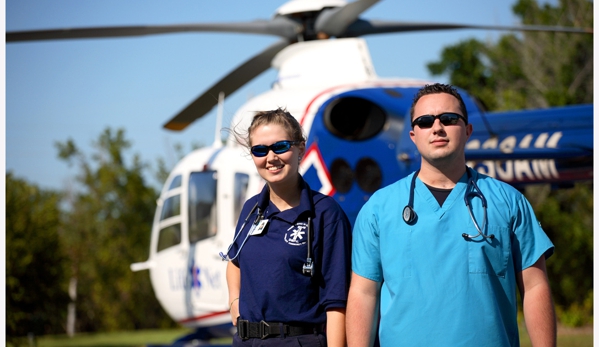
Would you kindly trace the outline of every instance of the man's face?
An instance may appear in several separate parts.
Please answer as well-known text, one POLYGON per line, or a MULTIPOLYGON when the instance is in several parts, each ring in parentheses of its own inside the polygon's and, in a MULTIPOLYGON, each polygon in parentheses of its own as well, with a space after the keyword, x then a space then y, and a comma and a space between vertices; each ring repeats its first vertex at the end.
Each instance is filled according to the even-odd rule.
MULTIPOLYGON (((464 151, 465 145, 472 132, 472 125, 467 125, 461 118, 456 125, 443 125, 439 119, 436 118, 431 128, 420 128, 417 124, 410 132, 410 136, 422 157, 423 160, 431 164, 440 164, 444 163, 448 164, 455 163, 456 159, 460 164, 464 159, 464 151)), ((439 115, 443 113, 456 113, 463 116, 461 111, 459 102, 453 95, 443 93, 425 95, 419 99, 414 108, 414 115, 412 121, 423 115, 439 115)))

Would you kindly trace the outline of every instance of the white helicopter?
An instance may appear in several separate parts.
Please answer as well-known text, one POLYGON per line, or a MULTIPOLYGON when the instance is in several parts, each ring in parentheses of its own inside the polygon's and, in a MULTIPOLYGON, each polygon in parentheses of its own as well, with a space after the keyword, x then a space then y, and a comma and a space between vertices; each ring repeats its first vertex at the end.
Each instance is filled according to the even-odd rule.
MULTIPOLYGON (((360 36, 372 34, 469 28, 499 30, 559 31, 573 33, 589 33, 588 29, 540 26, 519 26, 515 27, 438 23, 413 23, 364 20, 358 16, 379 0, 292 0, 279 8, 271 20, 240 23, 68 29, 7 33, 7 42, 19 41, 143 35, 184 31, 252 33, 280 36, 281 40, 247 61, 219 81, 163 126, 168 129, 181 130, 223 102, 224 95, 229 95, 270 67, 279 71, 271 90, 251 99, 236 112, 231 124, 232 128, 246 130, 255 112, 283 107, 300 120, 308 139, 306 152, 299 169, 311 187, 336 198, 353 223, 360 208, 374 191, 410 173, 418 167, 420 158, 408 135, 411 126, 406 122, 413 94, 428 81, 409 79, 381 79, 376 74, 366 43, 360 36)), ((248 152, 230 137, 224 146, 218 139, 219 121, 214 145, 191 152, 176 165, 166 181, 159 198, 151 234, 150 254, 147 261, 130 265, 133 271, 148 270, 157 299, 173 320, 196 331, 177 342, 197 340, 206 341, 214 337, 231 336, 233 329, 228 310, 228 299, 225 272, 226 264, 218 254, 225 251, 233 238, 237 218, 246 199, 259 192, 264 183, 256 172, 248 152)), ((564 183, 592 179, 593 127, 593 104, 542 110, 486 114, 466 91, 462 91, 475 131, 467 147, 468 164, 480 171, 516 185, 534 182, 564 183)))

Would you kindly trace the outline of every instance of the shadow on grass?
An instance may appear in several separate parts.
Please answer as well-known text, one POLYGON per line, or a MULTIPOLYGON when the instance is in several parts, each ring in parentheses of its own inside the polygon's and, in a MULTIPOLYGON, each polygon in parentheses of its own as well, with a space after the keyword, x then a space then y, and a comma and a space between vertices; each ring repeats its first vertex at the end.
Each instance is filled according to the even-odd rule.
MULTIPOLYGON (((168 346, 181 337, 191 332, 187 329, 170 329, 168 330, 147 330, 103 333, 85 334, 78 334, 72 338, 65 335, 44 336, 38 337, 34 340, 25 338, 19 339, 19 344, 7 344, 7 346, 14 347, 29 347, 33 346, 40 347, 132 347, 159 346, 168 346)), ((558 331, 558 341, 557 345, 561 347, 584 347, 593 346, 593 328, 592 327, 574 328, 560 328, 558 331)), ((532 347, 525 328, 521 327, 520 337, 521 347, 532 347)), ((230 345, 232 339, 219 339, 210 342, 213 344, 223 346, 230 345)))

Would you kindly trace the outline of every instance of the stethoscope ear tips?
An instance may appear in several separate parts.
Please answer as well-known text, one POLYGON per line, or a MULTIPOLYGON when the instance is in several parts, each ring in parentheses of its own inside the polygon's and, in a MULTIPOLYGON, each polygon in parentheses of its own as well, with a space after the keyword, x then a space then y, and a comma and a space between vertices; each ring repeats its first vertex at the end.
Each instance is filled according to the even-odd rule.
POLYGON ((413 208, 408 205, 409 206, 405 206, 402 214, 403 218, 403 219, 406 223, 410 225, 414 224, 417 218, 417 216, 413 208))

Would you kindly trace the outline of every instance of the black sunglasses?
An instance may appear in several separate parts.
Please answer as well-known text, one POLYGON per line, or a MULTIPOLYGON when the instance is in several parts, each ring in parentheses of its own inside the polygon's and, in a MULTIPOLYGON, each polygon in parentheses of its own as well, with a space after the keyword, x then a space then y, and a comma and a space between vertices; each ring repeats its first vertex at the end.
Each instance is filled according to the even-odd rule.
POLYGON ((284 141, 279 141, 269 146, 265 145, 256 145, 251 147, 251 153, 256 157, 265 157, 271 149, 275 154, 282 154, 290 150, 292 145, 296 145, 300 143, 300 141, 294 141, 282 140, 284 141))
POLYGON ((413 129, 416 125, 423 129, 432 127, 437 117, 444 126, 452 125, 456 125, 458 123, 459 119, 463 120, 466 125, 467 121, 463 116, 456 113, 444 113, 437 115, 424 115, 417 118, 411 123, 413 129))

